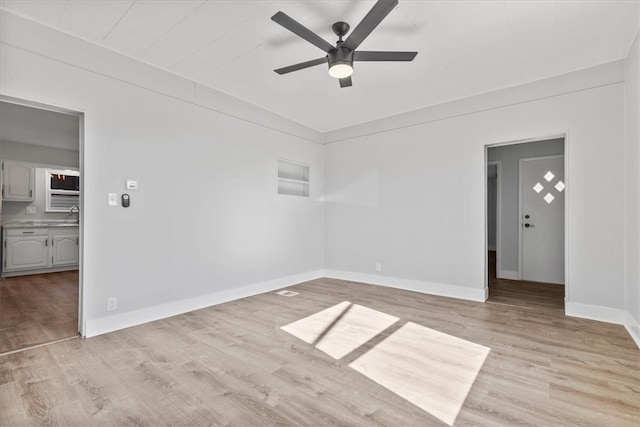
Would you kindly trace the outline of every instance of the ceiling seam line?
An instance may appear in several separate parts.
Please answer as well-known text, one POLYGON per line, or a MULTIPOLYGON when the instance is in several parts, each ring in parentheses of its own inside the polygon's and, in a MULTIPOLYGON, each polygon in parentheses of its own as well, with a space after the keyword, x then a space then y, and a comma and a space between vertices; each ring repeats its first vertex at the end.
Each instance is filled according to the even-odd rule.
MULTIPOLYGON (((110 79, 160 95, 223 115, 247 123, 283 134, 291 136, 320 145, 324 144, 308 137, 303 136, 274 127, 270 126, 245 118, 211 107, 173 95, 169 94, 113 76, 95 71, 88 68, 67 62, 59 59, 44 55, 38 52, 34 51, 2 41, 0 45, 4 45, 45 58, 49 60, 53 61, 86 71, 90 73, 110 79)), ((236 97, 220 92, 230 97, 241 101, 261 110, 274 114, 297 125, 305 127, 317 133, 322 134, 321 132, 279 115, 278 114, 236 97)), ((209 89, 219 92, 220 91, 210 88, 209 89)), ((181 77, 182 78, 189 81, 187 78, 181 77)), ((201 85, 207 88, 209 86, 201 85)))
POLYGON ((163 39, 179 25, 195 13, 202 7, 206 4, 207 0, 203 0, 201 4, 196 7, 187 14, 179 21, 161 35, 153 42, 140 53, 140 56, 142 56, 149 50, 163 39))
POLYGON ((103 43, 113 31, 120 23, 128 13, 131 9, 137 2, 137 0, 134 0, 129 6, 127 9, 120 17, 117 21, 102 39, 103 43))
MULTIPOLYGON (((247 51, 243 52, 227 61, 227 62, 220 64, 209 70, 209 74, 214 75, 215 75, 215 72, 219 70, 225 66, 232 63, 245 56, 253 53, 256 49, 260 48, 264 44, 260 44, 256 46, 255 46, 247 51)), ((265 68, 262 68, 258 71, 261 71, 265 68)))
POLYGON ((275 0, 269 3, 265 6, 257 11, 251 16, 246 19, 236 26, 230 29, 226 32, 210 42, 209 41, 206 45, 174 63, 167 68, 174 68, 203 50, 209 47, 213 44, 224 38, 231 33, 244 25, 268 7, 275 3, 275 0))
POLYGON ((57 20, 56 21, 56 25, 59 25, 60 23, 60 22, 65 14, 69 4, 71 0, 67 0, 62 11, 61 12, 57 20))
POLYGON ((511 46, 513 50, 513 53, 516 59, 517 67, 521 80, 523 78, 522 61, 518 52, 516 45, 513 29, 509 15, 508 11, 507 6, 506 0, 503 0, 503 10, 505 14, 505 17, 510 34, 511 46))

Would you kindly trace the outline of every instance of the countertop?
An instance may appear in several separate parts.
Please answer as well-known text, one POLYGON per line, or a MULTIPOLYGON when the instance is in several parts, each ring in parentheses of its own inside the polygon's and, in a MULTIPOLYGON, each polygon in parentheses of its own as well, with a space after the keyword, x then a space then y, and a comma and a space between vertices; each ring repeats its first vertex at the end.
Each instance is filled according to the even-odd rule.
POLYGON ((2 224, 3 229, 30 228, 41 228, 64 227, 78 227, 79 225, 78 221, 68 220, 36 220, 32 221, 24 220, 15 220, 17 221, 12 221, 2 224))

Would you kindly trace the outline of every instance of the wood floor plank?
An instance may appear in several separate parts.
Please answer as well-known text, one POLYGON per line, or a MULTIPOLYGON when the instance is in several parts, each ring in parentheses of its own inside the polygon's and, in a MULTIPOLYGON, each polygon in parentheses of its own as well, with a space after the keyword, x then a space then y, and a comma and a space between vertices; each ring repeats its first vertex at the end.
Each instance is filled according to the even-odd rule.
POLYGON ((346 300, 399 318, 398 326, 410 322, 487 347, 491 349, 455 421, 456 426, 487 425, 530 425, 635 426, 640 424, 640 352, 622 326, 567 317, 558 309, 465 301, 333 279, 321 279, 289 287, 300 294, 291 298, 267 293, 89 339, 67 341, 0 357, 0 425, 110 426, 114 425, 315 426, 438 426, 446 424, 348 366, 396 330, 392 327, 345 357, 337 360, 279 328, 346 300))
POLYGON ((11 351, 61 339, 70 337, 78 334, 78 295, 79 291, 78 276, 78 271, 67 271, 62 272, 13 277, 0 279, 0 353, 11 351))

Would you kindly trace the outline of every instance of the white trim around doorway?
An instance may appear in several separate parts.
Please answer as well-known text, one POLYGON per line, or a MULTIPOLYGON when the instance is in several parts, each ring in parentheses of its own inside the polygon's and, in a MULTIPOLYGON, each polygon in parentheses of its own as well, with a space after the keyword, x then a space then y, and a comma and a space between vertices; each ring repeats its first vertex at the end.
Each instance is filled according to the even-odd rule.
MULTIPOLYGON (((569 153, 570 155, 570 140, 568 130, 543 136, 530 138, 516 139, 509 141, 502 141, 489 143, 485 145, 484 167, 485 181, 485 210, 484 214, 485 232, 485 272, 486 290, 488 296, 488 244, 487 223, 488 219, 486 205, 487 207, 487 193, 486 186, 487 176, 488 154, 489 148, 526 143, 543 141, 562 138, 564 139, 564 180, 566 187, 564 191, 565 203, 564 221, 565 221, 564 233, 565 281, 564 285, 565 293, 565 313, 567 305, 570 300, 571 281, 569 264, 570 256, 569 249, 570 229, 568 221, 571 207, 569 202, 571 193, 569 153)), ((518 275, 514 277, 503 277, 518 280, 521 275, 520 249, 519 248, 518 275)), ((496 273, 499 274, 497 259, 496 273)), ((518 244, 520 246, 520 237, 518 244)), ((496 244, 499 248, 499 243, 496 244)))
MULTIPOLYGON (((488 166, 495 165, 497 173, 496 180, 496 240, 495 244, 496 258, 496 275, 498 278, 501 271, 501 230, 502 226, 501 215, 502 206, 501 195, 501 189, 502 165, 501 161, 488 161, 487 159, 485 170, 485 215, 487 215, 488 210, 488 176, 487 172, 488 166)), ((488 232, 488 215, 485 221, 485 241, 486 243, 485 256, 488 256, 489 247, 488 232)), ((488 274, 485 274, 485 289, 488 289, 488 274)), ((488 258, 486 263, 488 266, 488 258)))
MULTIPOLYGON (((77 116, 79 120, 79 166, 81 183, 85 183, 84 163, 85 142, 84 133, 84 127, 85 113, 79 109, 66 107, 24 98, 17 95, 12 95, 5 93, 0 93, 0 101, 45 110, 77 116)), ((84 317, 84 309, 87 305, 85 304, 86 294, 84 287, 85 282, 84 277, 84 251, 85 209, 85 201, 84 190, 87 185, 80 185, 80 191, 79 234, 79 273, 78 314, 78 331, 82 337, 86 336, 84 317)))

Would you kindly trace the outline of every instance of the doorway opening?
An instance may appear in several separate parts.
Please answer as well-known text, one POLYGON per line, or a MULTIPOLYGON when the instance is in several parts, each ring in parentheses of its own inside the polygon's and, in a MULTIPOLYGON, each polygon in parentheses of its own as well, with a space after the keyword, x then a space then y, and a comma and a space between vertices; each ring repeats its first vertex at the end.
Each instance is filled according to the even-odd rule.
POLYGON ((488 302, 540 309, 563 310, 567 286, 566 269, 565 204, 566 186, 565 135, 526 140, 486 146, 486 249, 487 253, 486 278, 488 289, 488 302))
POLYGON ((2 240, 0 256, 0 355, 76 337, 82 333, 82 270, 83 202, 84 174, 82 168, 83 114, 75 111, 2 95, 0 95, 0 162, 2 166, 0 177, 2 189, 0 201, 0 233, 2 240))

